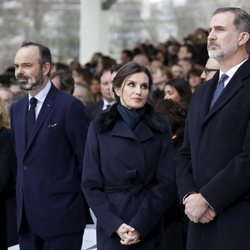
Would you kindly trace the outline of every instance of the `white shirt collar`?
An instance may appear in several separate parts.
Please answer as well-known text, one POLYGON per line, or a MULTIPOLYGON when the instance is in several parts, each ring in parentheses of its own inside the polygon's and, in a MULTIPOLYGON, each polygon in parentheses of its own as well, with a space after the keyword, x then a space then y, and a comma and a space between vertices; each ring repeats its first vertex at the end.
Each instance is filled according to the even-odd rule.
MULTIPOLYGON (((35 111, 36 118, 37 118, 39 114, 46 97, 51 87, 51 83, 49 80, 48 82, 44 88, 38 93, 34 96, 37 100, 35 111)), ((29 102, 32 97, 30 94, 28 94, 29 102)), ((30 109, 30 104, 29 107, 30 109)))
MULTIPOLYGON (((34 96, 37 100, 37 103, 43 103, 51 87, 51 83, 49 80, 48 82, 44 88, 34 96)), ((32 97, 29 93, 29 101, 32 97)))
POLYGON ((103 99, 103 106, 102 110, 106 110, 107 108, 107 106, 111 106, 117 101, 108 102, 104 97, 103 99))
POLYGON ((247 59, 238 64, 229 70, 225 73, 220 70, 219 78, 219 80, 222 74, 225 74, 229 77, 225 80, 224 84, 224 87, 226 87, 226 86, 229 82, 238 69, 244 62, 248 60, 248 57, 247 59))

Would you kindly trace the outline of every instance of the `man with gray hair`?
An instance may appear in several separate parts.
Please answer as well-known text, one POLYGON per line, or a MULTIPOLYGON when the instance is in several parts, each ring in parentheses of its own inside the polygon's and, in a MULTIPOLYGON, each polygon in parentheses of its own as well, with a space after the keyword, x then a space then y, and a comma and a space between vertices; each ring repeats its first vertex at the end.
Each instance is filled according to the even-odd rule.
POLYGON ((234 250, 239 249, 244 250, 249 249, 250 229, 250 114, 250 63, 249 56, 250 18, 247 12, 239 8, 226 7, 217 9, 213 14, 211 19, 207 46, 210 57, 214 58, 219 64, 219 70, 212 79, 202 84, 193 95, 192 101, 186 123, 184 141, 177 158, 177 182, 179 195, 185 207, 185 212, 190 220, 187 244, 187 250, 234 250))

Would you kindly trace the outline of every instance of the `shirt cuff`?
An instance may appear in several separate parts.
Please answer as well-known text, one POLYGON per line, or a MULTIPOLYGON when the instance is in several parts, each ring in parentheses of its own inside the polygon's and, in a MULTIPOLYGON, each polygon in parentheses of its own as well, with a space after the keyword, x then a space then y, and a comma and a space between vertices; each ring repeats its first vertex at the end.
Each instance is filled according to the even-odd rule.
POLYGON ((185 200, 189 195, 194 194, 198 192, 193 192, 193 191, 188 193, 183 197, 182 201, 183 205, 185 200))

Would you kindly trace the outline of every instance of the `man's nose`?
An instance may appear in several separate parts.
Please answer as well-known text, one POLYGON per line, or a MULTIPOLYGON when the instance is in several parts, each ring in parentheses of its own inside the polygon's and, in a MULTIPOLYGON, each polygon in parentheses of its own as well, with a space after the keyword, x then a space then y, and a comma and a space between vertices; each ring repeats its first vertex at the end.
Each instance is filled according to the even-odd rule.
POLYGON ((18 66, 20 67, 16 67, 15 70, 15 75, 18 76, 18 75, 23 73, 23 71, 22 67, 18 66))

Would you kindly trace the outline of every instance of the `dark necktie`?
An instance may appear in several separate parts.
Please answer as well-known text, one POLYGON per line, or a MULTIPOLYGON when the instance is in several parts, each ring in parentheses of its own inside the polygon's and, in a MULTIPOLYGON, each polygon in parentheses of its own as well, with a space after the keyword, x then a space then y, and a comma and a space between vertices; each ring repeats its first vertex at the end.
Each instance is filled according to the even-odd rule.
POLYGON ((35 112, 35 111, 37 100, 36 98, 32 97, 30 100, 30 108, 27 115, 27 142, 31 141, 30 140, 30 136, 31 138, 32 131, 34 127, 36 119, 35 112))
POLYGON ((213 98, 210 105, 210 110, 215 103, 221 94, 224 88, 224 84, 226 80, 229 77, 225 74, 222 74, 218 83, 215 91, 214 94, 213 98))

